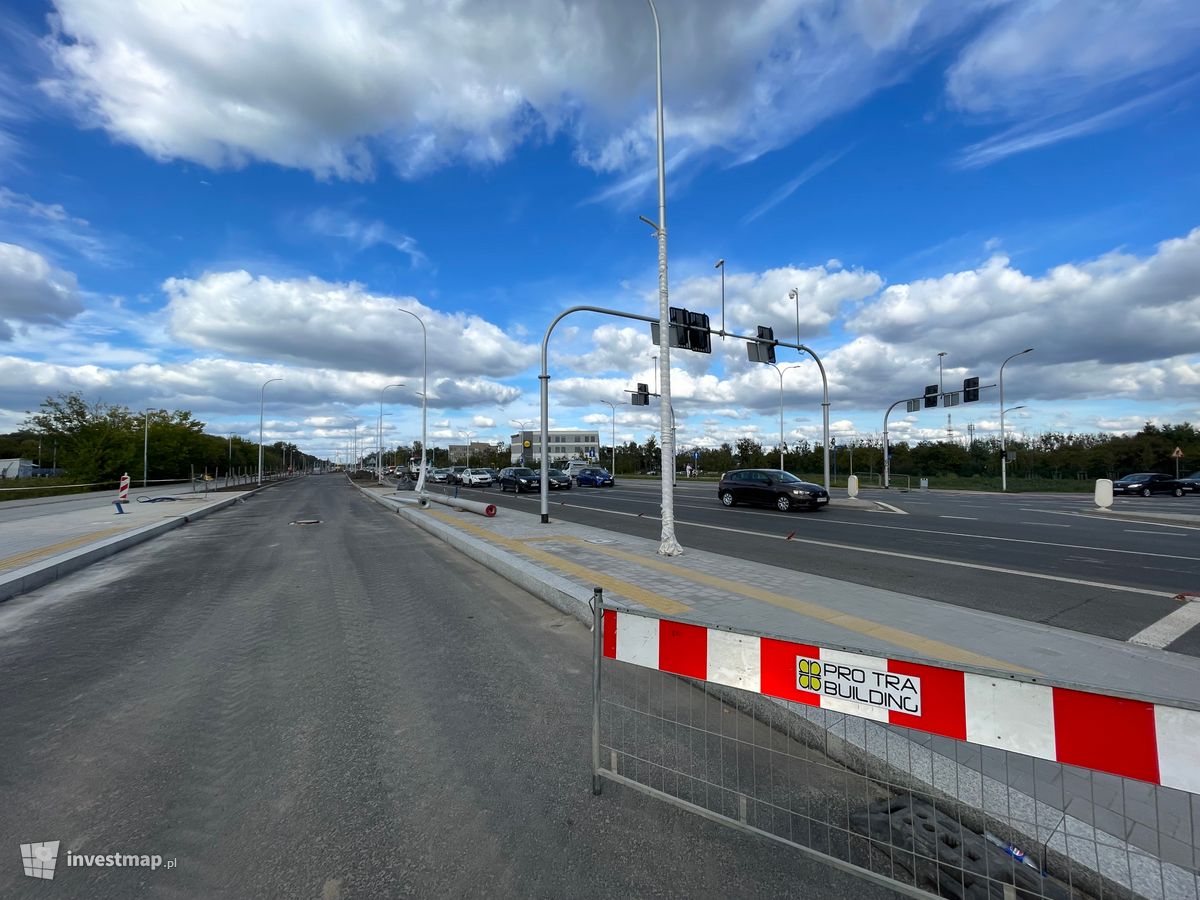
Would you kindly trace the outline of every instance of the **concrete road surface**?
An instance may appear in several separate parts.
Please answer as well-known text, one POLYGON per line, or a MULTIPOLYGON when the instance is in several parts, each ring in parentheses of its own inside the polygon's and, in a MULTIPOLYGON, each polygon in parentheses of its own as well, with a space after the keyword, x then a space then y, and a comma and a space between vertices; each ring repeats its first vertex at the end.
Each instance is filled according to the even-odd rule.
POLYGON ((891 896, 888 892, 782 847, 710 822, 612 784, 599 799, 590 795, 590 636, 586 630, 377 507, 341 479, 308 477, 279 487, 0 607, 0 897, 364 897, 891 896), (18 844, 61 841, 53 885, 23 875, 18 844), (160 868, 67 865, 81 855, 159 855, 160 868))

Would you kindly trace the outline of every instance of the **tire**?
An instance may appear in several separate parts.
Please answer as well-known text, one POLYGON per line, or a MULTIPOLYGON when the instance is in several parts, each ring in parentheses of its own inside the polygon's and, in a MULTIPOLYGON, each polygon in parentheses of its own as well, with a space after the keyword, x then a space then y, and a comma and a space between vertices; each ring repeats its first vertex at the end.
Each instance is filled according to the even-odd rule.
POLYGON ((1144 488, 1141 492, 1141 496, 1146 497, 1150 497, 1152 492, 1149 488, 1144 488))
POLYGON ((732 493, 732 492, 728 490, 720 493, 720 499, 723 505, 727 507, 732 507, 736 505, 736 502, 732 493))
POLYGON ((1173 491, 1173 495, 1176 497, 1182 497, 1184 492, 1182 488, 1176 487, 1173 491))
POLYGON ((790 496, 786 494, 778 494, 776 500, 775 506, 779 511, 786 512, 790 511, 792 508, 792 500, 790 496))

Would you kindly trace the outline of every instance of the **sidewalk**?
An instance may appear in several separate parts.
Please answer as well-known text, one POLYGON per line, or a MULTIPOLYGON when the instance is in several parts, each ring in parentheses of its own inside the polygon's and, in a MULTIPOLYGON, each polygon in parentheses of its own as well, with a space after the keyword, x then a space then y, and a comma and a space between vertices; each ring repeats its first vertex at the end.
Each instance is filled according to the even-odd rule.
POLYGON ((145 541, 240 500, 250 491, 192 493, 183 488, 173 501, 125 503, 125 514, 115 514, 112 491, 96 495, 92 506, 0 522, 0 547, 4 548, 0 563, 0 602, 39 587, 131 546, 145 541))

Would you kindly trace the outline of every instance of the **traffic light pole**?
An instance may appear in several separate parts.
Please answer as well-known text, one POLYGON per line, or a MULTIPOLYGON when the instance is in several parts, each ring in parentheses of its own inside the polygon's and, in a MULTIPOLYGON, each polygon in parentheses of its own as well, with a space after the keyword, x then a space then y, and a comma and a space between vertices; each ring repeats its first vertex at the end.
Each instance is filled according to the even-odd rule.
MULTIPOLYGON (((884 488, 890 488, 890 464, 889 441, 888 420, 892 411, 901 404, 916 403, 923 403, 927 395, 923 395, 918 397, 899 400, 892 404, 885 413, 883 424, 883 465, 882 484, 884 488)), ((940 391, 938 395, 940 405, 944 405, 944 398, 955 392, 940 391)), ((988 385, 979 385, 980 389, 995 387, 995 383, 988 385)))
MULTIPOLYGON (((554 318, 546 330, 541 347, 540 399, 541 421, 540 437, 542 458, 540 481, 540 519, 542 524, 549 524, 549 483, 548 466, 545 461, 549 440, 549 396, 548 347, 551 336, 556 326, 568 315, 579 312, 589 312, 658 325, 660 320, 655 317, 589 305, 570 307, 554 318)), ((828 382, 823 364, 812 350, 803 345, 776 340, 775 345, 809 353, 817 363, 822 376, 824 391, 825 469, 826 485, 829 481, 828 419, 829 415, 828 382)), ((752 343, 759 343, 758 337, 708 329, 708 333, 752 343)), ((670 459, 673 478, 675 460, 673 455, 670 459)), ((670 405, 670 414, 674 422, 673 405, 670 405)))

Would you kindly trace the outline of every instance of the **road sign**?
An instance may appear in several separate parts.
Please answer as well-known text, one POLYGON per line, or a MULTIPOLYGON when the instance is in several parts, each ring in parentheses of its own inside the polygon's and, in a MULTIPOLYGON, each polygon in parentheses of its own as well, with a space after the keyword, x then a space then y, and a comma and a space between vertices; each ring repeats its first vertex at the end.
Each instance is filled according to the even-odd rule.
POLYGON ((1176 447, 1171 455, 1173 459, 1180 459, 1184 458, 1183 450, 1179 447, 1176 447))

